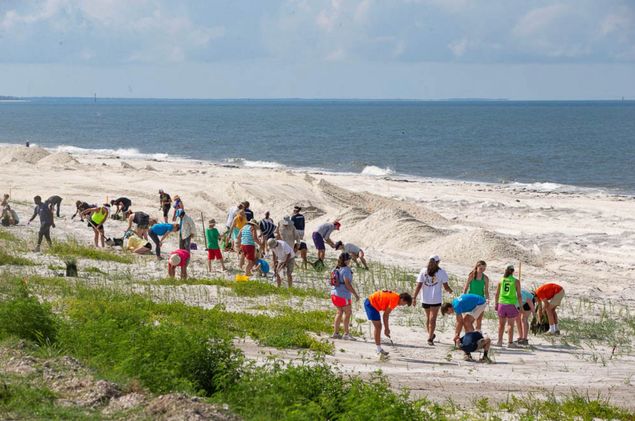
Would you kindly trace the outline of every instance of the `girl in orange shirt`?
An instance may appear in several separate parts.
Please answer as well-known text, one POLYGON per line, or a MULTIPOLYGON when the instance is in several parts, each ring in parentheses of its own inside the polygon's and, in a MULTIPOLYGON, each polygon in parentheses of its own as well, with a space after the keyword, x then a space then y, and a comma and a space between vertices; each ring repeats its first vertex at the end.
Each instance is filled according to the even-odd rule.
POLYGON ((374 338, 377 349, 377 353, 380 358, 388 356, 389 353, 383 350, 381 346, 381 340, 382 320, 383 318, 384 334, 390 339, 389 318, 390 313, 398 306, 406 305, 408 306, 412 305, 412 296, 408 293, 403 293, 399 294, 388 290, 381 290, 373 293, 366 299, 364 305, 367 317, 373 324, 374 328, 374 338), (383 317, 379 314, 383 311, 383 317))

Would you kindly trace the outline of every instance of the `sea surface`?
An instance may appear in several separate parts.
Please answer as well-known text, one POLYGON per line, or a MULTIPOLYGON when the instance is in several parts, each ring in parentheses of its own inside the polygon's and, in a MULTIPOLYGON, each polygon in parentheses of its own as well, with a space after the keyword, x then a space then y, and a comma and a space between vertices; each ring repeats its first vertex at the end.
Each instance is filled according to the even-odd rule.
POLYGON ((370 176, 417 177, 501 183, 523 183, 547 190, 580 187, 598 188, 628 194, 635 194, 635 101, 545 102, 483 101, 339 101, 317 100, 129 100, 81 98, 75 99, 34 98, 21 102, 0 102, 0 143, 30 143, 53 149, 84 153, 96 150, 129 158, 152 156, 156 158, 192 158, 249 167, 280 167, 363 174, 370 176))

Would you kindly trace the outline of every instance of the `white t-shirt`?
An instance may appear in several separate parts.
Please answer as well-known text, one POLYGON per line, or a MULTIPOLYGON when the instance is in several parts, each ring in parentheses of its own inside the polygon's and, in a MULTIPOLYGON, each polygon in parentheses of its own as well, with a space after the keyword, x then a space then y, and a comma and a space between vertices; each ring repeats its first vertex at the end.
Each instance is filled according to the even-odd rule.
POLYGON ((442 304, 442 290, 443 284, 447 284, 449 280, 447 273, 441 267, 433 277, 428 276, 427 271, 427 267, 424 267, 421 271, 417 279, 417 283, 423 284, 422 286, 420 298, 422 303, 429 304, 442 304))
POLYGON ((286 242, 281 240, 277 240, 277 244, 275 248, 271 248, 272 253, 274 254, 278 261, 282 263, 282 262, 286 261, 288 255, 292 255, 293 259, 295 256, 294 251, 286 242))

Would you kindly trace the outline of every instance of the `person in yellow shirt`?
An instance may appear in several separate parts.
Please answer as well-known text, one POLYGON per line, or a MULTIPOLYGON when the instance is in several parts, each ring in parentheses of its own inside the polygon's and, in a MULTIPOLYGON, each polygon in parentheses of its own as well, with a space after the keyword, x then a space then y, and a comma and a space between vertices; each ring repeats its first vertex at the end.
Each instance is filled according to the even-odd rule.
POLYGON ((391 313, 397 306, 412 305, 412 296, 408 293, 403 293, 399 294, 388 290, 379 290, 370 295, 365 301, 364 305, 367 317, 372 323, 374 327, 374 338, 377 349, 377 353, 380 358, 386 358, 389 353, 383 350, 381 346, 381 341, 382 321, 383 319, 384 334, 390 339, 389 317, 391 313), (383 311, 383 316, 379 314, 383 311))

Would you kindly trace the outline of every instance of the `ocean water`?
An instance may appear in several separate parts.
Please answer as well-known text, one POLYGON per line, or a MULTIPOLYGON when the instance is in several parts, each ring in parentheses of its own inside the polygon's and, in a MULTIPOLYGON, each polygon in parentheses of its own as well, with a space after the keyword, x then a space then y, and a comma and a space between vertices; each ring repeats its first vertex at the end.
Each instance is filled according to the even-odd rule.
POLYGON ((341 101, 237 100, 215 101, 181 100, 50 99, 31 99, 26 102, 0 102, 0 143, 22 143, 28 140, 43 147, 80 152, 95 150, 131 158, 149 155, 162 159, 173 157, 193 158, 246 166, 307 168, 327 171, 361 173, 371 176, 420 177, 503 183, 528 183, 549 190, 569 186, 600 188, 628 194, 635 194, 635 102, 626 101, 580 102, 446 101, 436 102, 386 101, 341 101))

